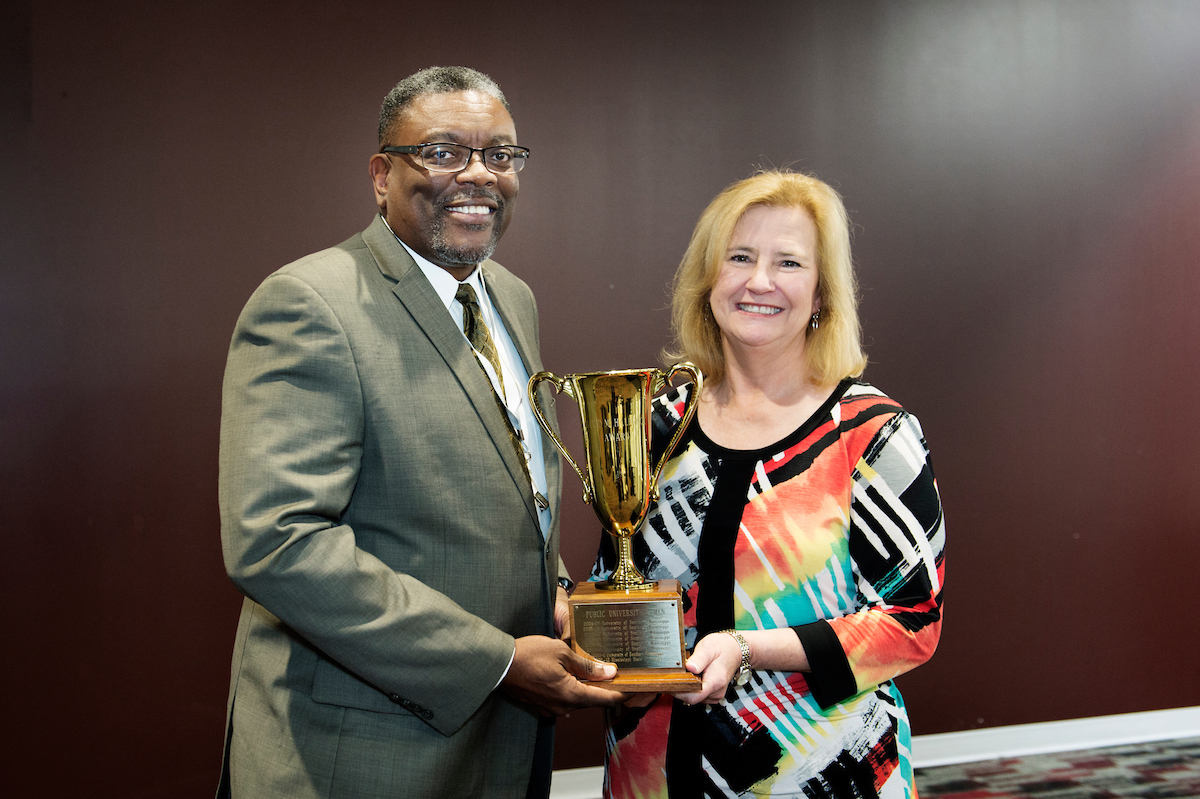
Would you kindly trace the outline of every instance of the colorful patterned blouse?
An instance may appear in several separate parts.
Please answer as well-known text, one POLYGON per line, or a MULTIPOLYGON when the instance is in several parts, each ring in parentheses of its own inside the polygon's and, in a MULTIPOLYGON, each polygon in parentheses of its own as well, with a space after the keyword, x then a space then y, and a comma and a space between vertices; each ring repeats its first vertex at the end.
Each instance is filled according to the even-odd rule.
MULTIPOLYGON (((730 451, 711 442, 693 421, 662 474, 660 499, 634 542, 634 559, 648 579, 677 578, 683 588, 687 647, 714 630, 792 628, 803 642, 811 673, 756 670, 744 687, 731 686, 722 704, 688 707, 664 694, 647 708, 615 711, 608 719, 605 796, 623 799, 760 796, 824 799, 915 797, 910 760, 910 733, 903 701, 891 679, 928 660, 937 645, 941 624, 944 529, 941 505, 923 433, 917 419, 869 384, 846 380, 802 427, 776 445, 757 451, 730 451)), ((660 449, 680 417, 687 386, 656 400, 654 439, 660 449)), ((606 579, 614 564, 613 548, 606 535, 592 578, 606 579)))

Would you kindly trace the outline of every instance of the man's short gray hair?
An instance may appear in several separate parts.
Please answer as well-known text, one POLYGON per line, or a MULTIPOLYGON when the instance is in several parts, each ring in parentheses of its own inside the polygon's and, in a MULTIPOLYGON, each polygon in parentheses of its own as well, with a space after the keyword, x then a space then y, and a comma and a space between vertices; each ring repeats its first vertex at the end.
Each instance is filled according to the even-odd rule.
POLYGON ((416 98, 425 95, 469 91, 476 91, 493 96, 510 112, 509 105, 498 85, 488 76, 471 68, 459 66, 426 68, 403 79, 385 97, 380 112, 378 133, 380 146, 387 144, 386 138, 397 120, 416 98))

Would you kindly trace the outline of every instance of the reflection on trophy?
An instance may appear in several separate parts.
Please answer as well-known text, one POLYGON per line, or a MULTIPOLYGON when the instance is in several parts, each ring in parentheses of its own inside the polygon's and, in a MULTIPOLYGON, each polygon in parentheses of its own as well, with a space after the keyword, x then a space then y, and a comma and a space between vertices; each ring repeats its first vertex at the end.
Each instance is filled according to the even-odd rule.
POLYGON ((702 374, 692 365, 684 362, 664 371, 658 369, 626 370, 558 376, 543 371, 531 377, 528 386, 529 399, 538 421, 583 483, 583 496, 616 543, 617 565, 610 579, 601 583, 581 583, 570 600, 572 645, 576 651, 618 664, 618 676, 607 684, 624 691, 686 692, 700 689, 700 679, 684 669, 682 594, 677 580, 647 581, 632 562, 632 540, 658 497, 658 479, 694 412, 702 384, 702 374), (587 470, 585 474, 547 423, 537 402, 536 389, 541 381, 549 381, 557 391, 575 399, 580 410, 587 470), (651 466, 651 404, 653 396, 680 372, 688 374, 694 382, 682 418, 658 463, 651 466))

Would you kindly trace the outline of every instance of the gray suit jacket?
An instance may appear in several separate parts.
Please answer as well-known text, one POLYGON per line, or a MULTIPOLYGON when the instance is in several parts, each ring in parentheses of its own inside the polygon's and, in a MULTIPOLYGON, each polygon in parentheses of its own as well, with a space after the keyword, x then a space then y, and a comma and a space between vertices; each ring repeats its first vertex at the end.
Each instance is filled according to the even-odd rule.
MULTIPOLYGON (((235 797, 525 796, 537 724, 537 715, 493 689, 510 660, 516 636, 551 633, 556 577, 566 574, 558 555, 557 519, 562 477, 557 453, 542 435, 555 526, 543 543, 534 498, 485 377, 463 335, 414 262, 378 217, 362 234, 276 271, 253 293, 234 330, 224 383, 219 486, 223 549, 228 573, 245 595, 232 664, 227 766, 235 797)), ((527 286, 497 263, 482 264, 488 288, 530 374, 540 371, 536 302, 527 286)), ((554 419, 551 390, 544 386, 541 404, 554 419)))

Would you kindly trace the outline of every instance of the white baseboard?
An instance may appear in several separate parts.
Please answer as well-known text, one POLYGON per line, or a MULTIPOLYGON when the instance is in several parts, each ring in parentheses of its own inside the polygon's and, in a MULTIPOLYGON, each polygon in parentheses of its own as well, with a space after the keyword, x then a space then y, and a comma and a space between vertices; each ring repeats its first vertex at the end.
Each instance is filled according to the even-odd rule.
POLYGON ((600 799, 602 794, 603 778, 604 770, 603 766, 558 770, 553 772, 550 799, 600 799))
POLYGON ((913 766, 924 767, 1077 750, 1200 736, 1200 707, 1183 708, 1000 727, 949 733, 913 736, 913 766))
MULTIPOLYGON (((1200 737, 1200 707, 1183 708, 1000 727, 958 732, 913 736, 913 766, 924 767, 1140 743, 1181 738, 1200 737)), ((603 781, 603 766, 554 771, 550 799, 600 799, 603 781)))

